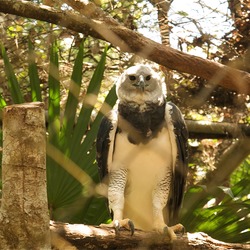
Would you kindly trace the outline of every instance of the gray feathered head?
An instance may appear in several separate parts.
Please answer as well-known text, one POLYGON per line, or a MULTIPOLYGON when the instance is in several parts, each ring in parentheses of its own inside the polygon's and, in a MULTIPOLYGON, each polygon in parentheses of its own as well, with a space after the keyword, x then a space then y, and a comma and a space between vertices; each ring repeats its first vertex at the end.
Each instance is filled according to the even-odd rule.
POLYGON ((150 66, 141 64, 139 65, 133 66, 124 71, 117 81, 116 86, 116 90, 118 98, 121 102, 132 102, 140 104, 143 104, 147 102, 159 103, 163 102, 166 97, 166 93, 165 89, 164 78, 160 74, 153 70, 150 66))

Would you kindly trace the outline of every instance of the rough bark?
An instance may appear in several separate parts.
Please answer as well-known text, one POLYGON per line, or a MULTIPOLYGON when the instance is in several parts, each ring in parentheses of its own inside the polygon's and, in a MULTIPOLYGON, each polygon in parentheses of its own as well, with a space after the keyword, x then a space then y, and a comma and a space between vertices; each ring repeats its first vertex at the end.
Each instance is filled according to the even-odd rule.
POLYGON ((218 63, 195 56, 190 55, 168 47, 157 43, 147 38, 136 32, 126 28, 120 24, 92 3, 88 3, 77 1, 67 0, 67 2, 73 3, 77 7, 80 14, 69 11, 56 10, 47 6, 34 4, 28 1, 6 0, 1 0, 0 8, 0 12, 12 14, 44 21, 52 23, 98 38, 105 40, 124 51, 134 53, 142 57, 153 61, 165 67, 179 71, 196 75, 208 80, 213 86, 220 85, 226 88, 243 93, 250 94, 250 74, 218 63))
POLYGON ((41 103, 31 103, 25 104, 6 106, 3 112, 3 147, 2 170, 2 198, 0 214, 0 249, 50 249, 50 241, 49 220, 46 183, 46 146, 44 105, 41 103))
POLYGON ((164 45, 169 46, 170 44, 169 38, 170 32, 169 22, 168 17, 168 13, 173 0, 150 0, 150 1, 157 9, 158 18, 158 22, 160 30, 161 38, 161 43, 164 45))
MULTIPOLYGON (((160 31, 161 39, 161 44, 166 46, 170 46, 170 29, 168 17, 168 13, 170 9, 171 3, 172 5, 173 0, 150 0, 151 4, 157 8, 158 23, 160 31)), ((169 85, 171 84, 173 76, 173 72, 166 67, 160 66, 162 67, 160 67, 165 76, 165 82, 167 90, 168 92, 169 90, 169 85)))
POLYGON ((89 226, 81 224, 67 224, 51 222, 52 242, 53 249, 62 250, 66 249, 69 250, 98 249, 163 249, 188 250, 211 249, 250 249, 250 245, 244 244, 235 244, 225 243, 214 239, 203 233, 188 233, 183 235, 179 235, 177 239, 171 243, 163 236, 150 232, 146 232, 138 230, 135 230, 135 234, 131 237, 130 233, 126 230, 121 231, 119 236, 116 236, 113 229, 95 226, 89 226))

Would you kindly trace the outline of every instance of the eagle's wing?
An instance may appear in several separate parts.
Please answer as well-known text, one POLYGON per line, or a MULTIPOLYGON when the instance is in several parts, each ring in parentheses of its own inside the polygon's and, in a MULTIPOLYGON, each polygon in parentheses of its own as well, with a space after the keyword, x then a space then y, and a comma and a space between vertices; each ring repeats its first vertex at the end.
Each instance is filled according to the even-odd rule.
POLYGON ((180 111, 176 105, 170 102, 166 104, 171 106, 171 111, 170 113, 172 122, 174 129, 175 137, 177 148, 177 156, 176 163, 174 168, 171 193, 168 205, 170 225, 175 225, 178 221, 178 216, 184 193, 185 186, 186 182, 188 163, 188 133, 186 125, 184 120, 180 111))
POLYGON ((112 111, 106 116, 104 116, 101 122, 98 133, 97 137, 96 146, 97 155, 96 159, 97 159, 99 175, 101 180, 108 174, 108 167, 110 162, 112 162, 112 161, 115 139, 117 128, 117 113, 116 111, 112 111))

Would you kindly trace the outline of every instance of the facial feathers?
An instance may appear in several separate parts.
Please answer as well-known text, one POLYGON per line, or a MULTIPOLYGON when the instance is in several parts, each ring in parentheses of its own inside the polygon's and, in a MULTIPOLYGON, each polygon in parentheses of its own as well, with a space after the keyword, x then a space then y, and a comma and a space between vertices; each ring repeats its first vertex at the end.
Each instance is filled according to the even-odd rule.
POLYGON ((158 73, 148 66, 144 65, 137 65, 127 69, 119 78, 116 84, 116 91, 120 102, 129 102, 136 103, 140 105, 147 103, 157 103, 161 104, 165 99, 165 95, 164 78, 159 75, 158 73))

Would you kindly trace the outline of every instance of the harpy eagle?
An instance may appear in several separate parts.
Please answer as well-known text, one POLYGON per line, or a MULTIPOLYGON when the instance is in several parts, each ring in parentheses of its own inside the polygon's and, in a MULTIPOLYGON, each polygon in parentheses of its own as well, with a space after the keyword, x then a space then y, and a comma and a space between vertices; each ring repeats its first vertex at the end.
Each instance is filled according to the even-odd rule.
POLYGON ((99 130, 96 143, 98 168, 101 179, 107 179, 107 195, 109 208, 114 219, 109 225, 117 230, 121 227, 129 228, 133 232, 133 227, 144 230, 155 230, 159 232, 166 232, 171 239, 177 237, 170 226, 176 224, 183 196, 187 172, 187 139, 188 135, 185 123, 180 110, 172 103, 166 101, 163 78, 148 65, 137 65, 127 69, 119 78, 116 84, 116 90, 118 98, 117 108, 102 120, 99 130))

